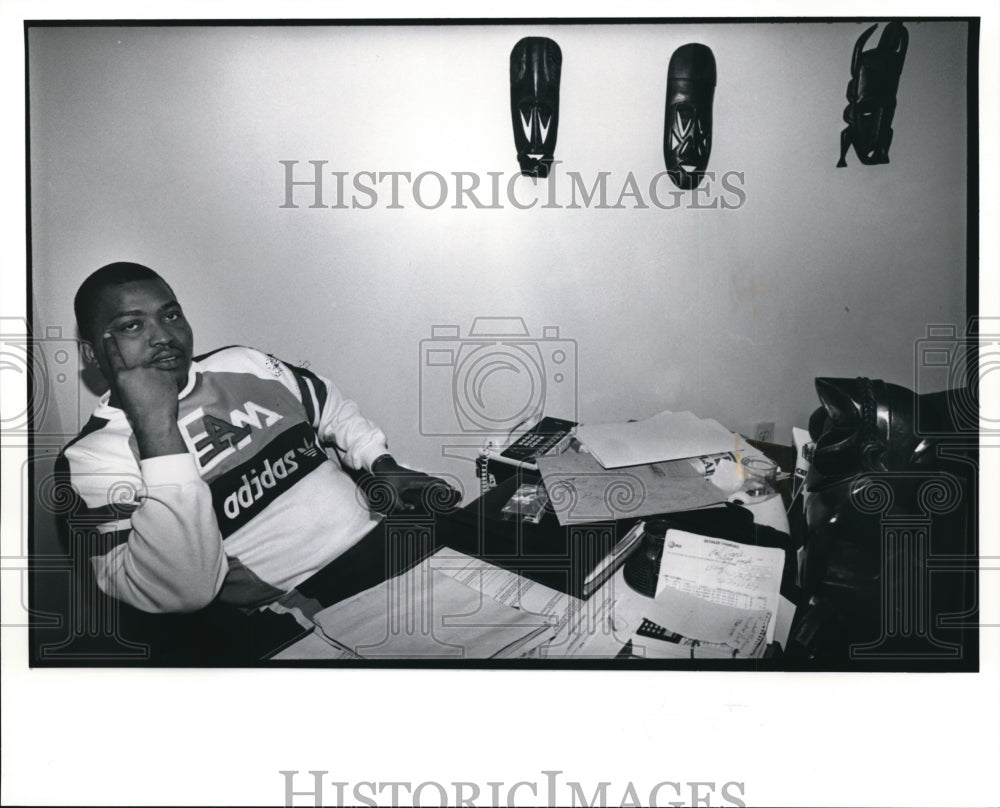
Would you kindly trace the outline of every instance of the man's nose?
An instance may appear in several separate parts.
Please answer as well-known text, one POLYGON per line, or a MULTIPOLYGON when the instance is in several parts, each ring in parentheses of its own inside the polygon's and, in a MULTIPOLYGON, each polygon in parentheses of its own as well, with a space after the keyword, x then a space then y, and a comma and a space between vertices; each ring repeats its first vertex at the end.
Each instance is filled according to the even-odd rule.
POLYGON ((168 330, 161 324, 157 322, 151 325, 148 330, 148 340, 151 345, 159 345, 166 344, 172 341, 172 336, 168 330))

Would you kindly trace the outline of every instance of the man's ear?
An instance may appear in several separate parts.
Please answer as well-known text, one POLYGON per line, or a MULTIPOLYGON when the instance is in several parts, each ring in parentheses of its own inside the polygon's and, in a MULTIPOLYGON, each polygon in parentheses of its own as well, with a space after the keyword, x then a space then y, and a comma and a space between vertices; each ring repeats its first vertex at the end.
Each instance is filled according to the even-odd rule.
POLYGON ((98 366, 98 362, 92 343, 86 340, 81 340, 80 345, 82 354, 86 363, 91 365, 98 366))

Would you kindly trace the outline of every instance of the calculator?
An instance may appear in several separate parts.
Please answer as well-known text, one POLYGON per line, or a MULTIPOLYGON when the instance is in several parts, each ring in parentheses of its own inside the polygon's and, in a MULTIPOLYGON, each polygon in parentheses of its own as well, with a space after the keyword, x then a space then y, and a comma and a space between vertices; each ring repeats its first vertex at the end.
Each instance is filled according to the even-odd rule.
POLYGON ((536 458, 546 454, 555 448, 562 442, 567 441, 573 429, 577 426, 576 422, 550 417, 544 417, 531 429, 526 432, 510 446, 500 453, 500 457, 519 462, 531 462, 536 458))
POLYGON ((679 643, 684 639, 682 635, 672 632, 648 619, 644 617, 640 625, 636 632, 637 635, 649 638, 675 643, 679 643))

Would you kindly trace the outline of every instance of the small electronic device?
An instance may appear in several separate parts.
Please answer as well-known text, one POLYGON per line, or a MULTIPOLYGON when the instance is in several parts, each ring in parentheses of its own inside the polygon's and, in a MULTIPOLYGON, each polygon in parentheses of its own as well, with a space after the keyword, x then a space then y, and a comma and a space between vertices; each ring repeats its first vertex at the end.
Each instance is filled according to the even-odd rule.
POLYGON ((543 417, 537 424, 522 435, 508 447, 499 453, 498 459, 516 464, 532 463, 536 458, 549 453, 557 453, 566 447, 577 424, 571 421, 550 417, 543 417))
POLYGON ((484 492, 520 469, 538 473, 538 469, 535 460, 544 454, 557 454, 566 448, 572 439, 577 423, 572 421, 546 416, 509 445, 504 448, 491 441, 484 446, 477 461, 477 472, 484 492))
POLYGON ((679 634, 672 632, 648 619, 643 617, 642 623, 635 633, 639 636, 675 643, 680 643, 684 638, 679 634))

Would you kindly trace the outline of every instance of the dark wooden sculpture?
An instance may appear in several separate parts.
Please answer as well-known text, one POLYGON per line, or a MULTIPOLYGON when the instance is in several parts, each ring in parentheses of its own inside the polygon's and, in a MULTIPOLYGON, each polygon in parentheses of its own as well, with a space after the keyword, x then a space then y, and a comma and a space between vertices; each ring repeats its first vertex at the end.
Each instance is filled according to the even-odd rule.
POLYGON ((872 25, 857 40, 852 56, 851 75, 846 94, 848 105, 842 114, 847 126, 841 133, 841 149, 838 167, 847 166, 845 158, 849 147, 853 145, 854 150, 860 162, 866 166, 889 163, 889 149, 893 136, 892 123, 896 107, 896 95, 908 44, 908 32, 902 23, 894 22, 886 26, 875 48, 865 51, 864 46, 879 24, 872 25))

